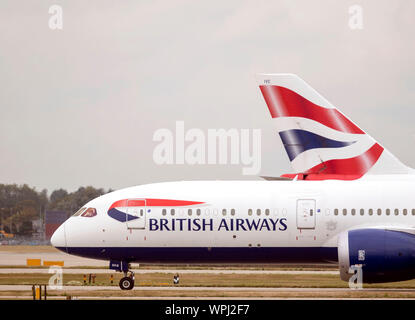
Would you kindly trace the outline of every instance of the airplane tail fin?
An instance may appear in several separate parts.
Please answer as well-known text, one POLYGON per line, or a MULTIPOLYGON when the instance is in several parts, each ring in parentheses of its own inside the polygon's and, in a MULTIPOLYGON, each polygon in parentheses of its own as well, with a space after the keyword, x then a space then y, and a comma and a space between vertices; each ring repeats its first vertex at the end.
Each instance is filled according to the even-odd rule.
POLYGON ((393 155, 343 114, 303 80, 294 74, 259 74, 258 79, 259 86, 277 129, 295 174, 283 176, 289 177, 299 174, 305 179, 314 180, 336 179, 347 180, 358 179, 367 174, 406 174, 411 173, 412 169, 404 165, 393 155))

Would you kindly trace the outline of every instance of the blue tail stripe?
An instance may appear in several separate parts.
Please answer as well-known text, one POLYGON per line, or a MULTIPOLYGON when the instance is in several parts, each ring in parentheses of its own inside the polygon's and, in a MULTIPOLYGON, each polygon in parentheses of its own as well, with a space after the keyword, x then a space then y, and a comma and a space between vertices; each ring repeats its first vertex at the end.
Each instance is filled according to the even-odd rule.
POLYGON ((291 161, 303 152, 311 149, 322 148, 338 148, 348 146, 356 142, 357 141, 348 142, 338 141, 326 138, 308 131, 298 129, 289 130, 280 132, 279 134, 283 143, 287 153, 290 160, 291 161))

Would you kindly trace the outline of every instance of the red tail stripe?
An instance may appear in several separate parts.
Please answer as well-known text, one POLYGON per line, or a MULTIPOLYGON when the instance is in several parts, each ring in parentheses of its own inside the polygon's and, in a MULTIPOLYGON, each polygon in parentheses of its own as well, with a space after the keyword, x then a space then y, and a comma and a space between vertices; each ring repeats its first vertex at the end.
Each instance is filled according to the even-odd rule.
POLYGON ((293 179, 297 176, 297 180, 348 180, 354 180, 358 179, 363 175, 352 175, 332 174, 284 174, 280 177, 283 177, 293 179))
POLYGON ((337 110, 325 108, 315 104, 293 91, 284 87, 267 85, 268 86, 261 85, 260 88, 272 117, 272 118, 285 117, 301 117, 313 120, 333 129, 343 132, 359 134, 364 134, 364 132, 355 125, 337 110))
MULTIPOLYGON (((326 180, 330 179, 345 180, 353 180, 358 179, 364 175, 378 160, 384 150, 385 149, 376 143, 363 154, 354 158, 342 159, 335 159, 326 161, 307 170, 306 175, 302 174, 300 178, 304 180, 326 180)), ((282 176, 286 177, 293 178, 297 175, 288 174, 282 176)))
POLYGON ((332 174, 355 175, 364 175, 377 161, 381 155, 384 149, 379 144, 375 143, 374 145, 363 154, 353 158, 345 159, 335 159, 324 162, 308 170, 307 173, 318 174, 332 174))
POLYGON ((143 205, 150 206, 159 206, 163 207, 182 206, 187 206, 192 205, 203 204, 204 202, 189 201, 183 200, 160 199, 136 199, 138 200, 132 199, 133 200, 126 199, 125 199, 114 202, 109 209, 109 210, 115 207, 120 207, 145 206, 143 205))

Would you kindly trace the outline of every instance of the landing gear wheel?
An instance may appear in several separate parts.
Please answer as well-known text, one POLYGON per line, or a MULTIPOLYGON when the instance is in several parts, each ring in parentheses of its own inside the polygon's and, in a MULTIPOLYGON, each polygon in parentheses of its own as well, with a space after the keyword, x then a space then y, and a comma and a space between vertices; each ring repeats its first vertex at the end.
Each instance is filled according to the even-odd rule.
POLYGON ((129 290, 133 289, 134 285, 134 280, 130 277, 124 277, 120 280, 119 285, 122 290, 129 290))

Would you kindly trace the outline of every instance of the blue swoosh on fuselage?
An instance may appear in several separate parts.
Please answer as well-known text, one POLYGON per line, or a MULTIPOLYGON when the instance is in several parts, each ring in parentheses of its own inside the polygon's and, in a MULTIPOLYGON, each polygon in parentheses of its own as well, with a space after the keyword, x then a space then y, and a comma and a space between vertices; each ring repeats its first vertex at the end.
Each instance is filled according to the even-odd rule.
POLYGON ((139 218, 136 216, 130 215, 121 211, 120 211, 115 208, 113 208, 108 211, 108 215, 113 218, 121 222, 124 222, 134 220, 139 218))

